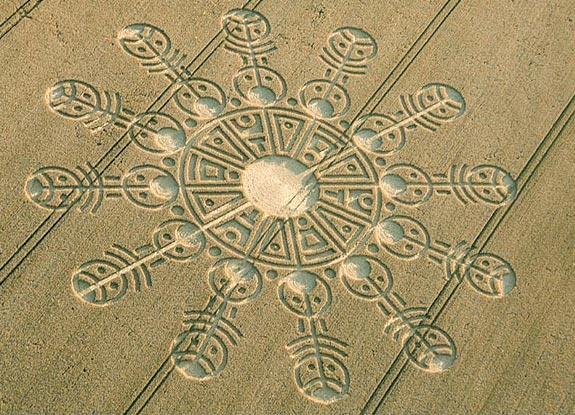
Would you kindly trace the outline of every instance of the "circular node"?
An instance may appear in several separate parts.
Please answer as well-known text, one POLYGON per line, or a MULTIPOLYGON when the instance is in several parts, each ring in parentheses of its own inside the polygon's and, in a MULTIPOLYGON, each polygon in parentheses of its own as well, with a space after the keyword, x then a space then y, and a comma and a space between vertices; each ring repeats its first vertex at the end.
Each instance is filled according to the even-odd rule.
POLYGON ((176 151, 180 149, 184 146, 186 141, 186 137, 185 133, 181 130, 170 127, 164 127, 157 132, 156 138, 160 146, 165 149, 169 151, 176 151))
POLYGON ((218 100, 211 97, 201 97, 195 103, 194 107, 197 113, 204 118, 212 118, 218 115, 222 110, 223 106, 218 100))
POLYGON ((345 275, 351 278, 358 279, 363 279, 368 278, 371 274, 372 268, 369 262, 366 257, 360 256, 352 256, 345 260, 342 266, 342 270, 345 275))
POLYGON ((262 106, 267 106, 272 104, 276 102, 277 98, 275 92, 269 88, 261 86, 258 86, 251 89, 248 94, 248 99, 252 102, 256 103, 262 106))
POLYGON ((161 198, 168 199, 174 199, 177 197, 179 189, 178 184, 172 176, 159 176, 153 179, 150 185, 150 189, 153 194, 161 198))
POLYGON ((290 288, 299 293, 309 293, 314 290, 317 285, 317 275, 306 271, 296 271, 288 276, 286 280, 290 287, 290 288))
POLYGON ((387 174, 381 178, 380 185, 384 194, 385 194, 389 197, 394 197, 399 195, 403 193, 407 190, 407 184, 403 178, 397 175, 393 174, 387 174))
POLYGON ((334 108, 332 104, 328 100, 319 98, 314 98, 306 105, 311 114, 319 118, 331 118, 334 113, 334 108))
POLYGON ((397 222, 392 219, 386 219, 377 226, 376 232, 377 238, 385 244, 392 245, 402 240, 405 235, 403 227, 397 222))

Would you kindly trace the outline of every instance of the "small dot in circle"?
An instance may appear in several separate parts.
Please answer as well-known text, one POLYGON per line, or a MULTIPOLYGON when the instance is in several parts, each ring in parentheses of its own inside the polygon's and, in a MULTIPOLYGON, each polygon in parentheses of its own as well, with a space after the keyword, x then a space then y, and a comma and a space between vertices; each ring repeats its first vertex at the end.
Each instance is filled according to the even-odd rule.
POLYGON ((184 251, 185 250, 181 247, 179 246, 175 248, 175 252, 179 254, 183 253, 184 251))
POLYGON ((298 222, 300 226, 304 226, 307 225, 307 220, 304 218, 300 218, 299 217, 298 222))
POLYGON ((385 206, 387 210, 391 211, 395 210, 396 206, 392 203, 387 203, 385 206))
POLYGON ((234 240, 238 237, 237 236, 235 233, 231 232, 228 232, 224 235, 226 235, 226 238, 233 241, 234 240))
POLYGON ((233 171, 229 173, 229 177, 232 179, 238 179, 239 177, 239 176, 238 172, 233 171))
POLYGON ((268 270, 266 273, 266 275, 268 278, 273 280, 273 279, 277 278, 278 274, 277 271, 273 270, 268 270))
POLYGON ((185 121, 185 125, 189 128, 194 128, 197 124, 197 123, 194 119, 190 118, 187 118, 185 121))
POLYGON ((341 127, 341 128, 346 129, 348 129, 350 125, 348 121, 343 120, 339 123, 341 127))
POLYGON ((312 154, 308 153, 304 155, 305 160, 309 161, 313 161, 314 160, 314 156, 312 154))
POLYGON ((169 157, 165 157, 163 160, 163 164, 170 167, 175 165, 175 161, 174 159, 169 157))
POLYGON ((198 89, 201 91, 206 91, 207 89, 206 85, 199 85, 198 89))
POLYGON ((213 206, 214 205, 214 201, 212 199, 208 199, 205 201, 205 205, 209 207, 213 206))
POLYGON ((320 86, 316 86, 315 89, 316 92, 321 92, 323 88, 320 86))
POLYGON ((347 233, 351 231, 351 227, 347 225, 346 225, 344 226, 343 226, 342 230, 347 233))
POLYGON ((293 106, 297 105, 298 102, 297 101, 295 98, 289 98, 287 101, 289 105, 293 106))
POLYGON ((216 247, 211 247, 209 250, 209 254, 214 257, 221 255, 222 252, 220 248, 216 247))
POLYGON ((172 236, 168 233, 165 233, 162 235, 164 239, 168 241, 172 240, 172 236))
POLYGON ((230 101, 233 106, 237 107, 241 105, 241 101, 240 100, 236 98, 232 98, 231 101, 230 101))
POLYGON ((145 180, 145 176, 140 174, 141 175, 137 175, 136 180, 140 182, 145 180))
POLYGON ((375 161, 377 165, 381 166, 385 166, 386 165, 386 161, 385 159, 381 157, 377 157, 375 161))
POLYGON ((171 208, 171 212, 175 215, 179 216, 183 215, 184 211, 184 209, 180 206, 174 206, 171 208))
POLYGON ((375 254, 379 252, 379 247, 377 245, 373 244, 369 244, 368 247, 368 251, 373 254, 375 254))
POLYGON ((327 277, 331 279, 335 278, 336 276, 336 271, 331 268, 326 268, 324 272, 327 277))

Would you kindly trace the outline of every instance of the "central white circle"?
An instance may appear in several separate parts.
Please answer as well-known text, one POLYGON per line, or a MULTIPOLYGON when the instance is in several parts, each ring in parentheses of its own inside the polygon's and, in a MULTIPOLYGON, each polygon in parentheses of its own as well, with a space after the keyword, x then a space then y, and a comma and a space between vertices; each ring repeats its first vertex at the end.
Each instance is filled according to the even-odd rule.
POLYGON ((302 163, 289 157, 277 156, 268 156, 251 163, 244 172, 243 179, 244 195, 259 209, 266 214, 281 217, 294 217, 303 213, 312 207, 319 198, 319 186, 313 171, 309 169, 302 163))

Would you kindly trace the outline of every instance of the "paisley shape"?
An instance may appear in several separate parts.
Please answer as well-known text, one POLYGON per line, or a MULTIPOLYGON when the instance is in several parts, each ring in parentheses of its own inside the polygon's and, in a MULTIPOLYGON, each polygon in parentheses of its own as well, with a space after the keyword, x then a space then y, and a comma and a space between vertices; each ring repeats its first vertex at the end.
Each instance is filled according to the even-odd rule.
POLYGON ((224 335, 219 326, 215 326, 214 331, 210 331, 210 325, 206 324, 200 325, 198 324, 183 332, 175 339, 172 347, 171 358, 177 371, 187 379, 202 380, 207 380, 212 378, 222 372, 227 364, 228 356, 228 348, 224 340, 224 335))
POLYGON ((395 215, 387 218, 378 225, 375 230, 375 236, 379 243, 390 253, 402 259, 415 259, 426 253, 430 246, 431 241, 429 234, 423 225, 414 219, 406 216, 399 215, 395 215))
POLYGON ((345 397, 349 389, 350 379, 348 370, 342 361, 334 355, 321 351, 318 353, 309 353, 300 358, 294 368, 294 374, 297 386, 307 396, 311 399, 320 403, 329 404, 345 397))
POLYGON ((85 82, 76 80, 64 80, 58 82, 47 91, 46 98, 50 109, 62 116, 68 118, 82 121, 89 128, 95 131, 103 129, 113 124, 119 118, 126 122, 126 118, 120 115, 122 108, 120 95, 117 93, 113 95, 106 91, 99 91, 93 86, 85 82))
POLYGON ((350 104, 350 98, 346 90, 341 86, 326 80, 313 80, 305 84, 300 91, 300 99, 306 110, 312 117, 322 119, 333 119, 344 115, 349 110, 350 104))
POLYGON ((148 152, 162 154, 169 154, 174 153, 180 150, 185 146, 187 139, 185 131, 179 122, 173 117, 165 113, 153 112, 146 112, 137 116, 129 129, 129 133, 131 138, 139 147, 148 152))
POLYGON ((517 193, 516 182, 508 172, 499 167, 491 165, 478 165, 466 174, 464 184, 467 190, 472 193, 474 197, 484 202, 493 205, 499 206, 509 203, 515 199, 517 193))
POLYGON ((457 354, 455 344, 447 332, 440 328, 432 325, 422 324, 411 329, 404 339, 403 351, 412 363, 420 369, 432 373, 438 373, 449 369, 455 362, 457 354))
POLYGON ((85 187, 82 184, 82 178, 71 170, 61 167, 52 166, 39 169, 29 178, 25 187, 25 192, 29 199, 40 207, 52 210, 66 210, 84 196, 85 187))
POLYGON ((503 297, 509 294, 515 286, 516 282, 516 276, 514 270, 508 262, 494 254, 482 253, 473 257, 471 264, 467 266, 465 276, 472 287, 478 291, 488 296, 495 297, 503 297))
POLYGON ((250 66, 242 69, 234 76, 234 88, 239 95, 251 104, 264 107, 273 105, 285 97, 287 86, 285 81, 281 75, 275 71, 266 67, 250 66))
POLYGON ((224 92, 218 85, 211 81, 200 78, 193 78, 182 83, 175 94, 175 100, 179 108, 183 111, 195 117, 203 119, 212 119, 218 116, 224 110, 226 103, 226 97, 224 92))
POLYGON ((344 27, 338 29, 331 34, 328 39, 328 47, 323 49, 322 60, 328 65, 337 71, 352 75, 357 75, 364 74, 367 68, 366 63, 374 58, 377 53, 377 44, 371 35, 361 29, 349 27, 344 27))
POLYGON ((154 231, 153 242, 156 249, 161 255, 171 260, 180 261, 188 261, 197 257, 202 253, 205 248, 206 242, 204 234, 197 226, 185 220, 177 219, 173 219, 163 223, 154 231))
POLYGON ((340 273, 342 282, 347 290, 352 294, 364 300, 377 300, 386 295, 391 291, 393 284, 393 278, 390 270, 384 263, 377 259, 365 256, 350 256, 342 262, 339 272, 340 273))
POLYGON ((167 207, 176 200, 179 194, 179 186, 175 179, 167 170, 151 165, 144 165, 133 168, 126 174, 122 177, 122 187, 126 196, 136 205, 144 208, 153 209, 161 209, 167 207))
POLYGON ((127 291, 128 287, 128 283, 127 272, 123 272, 121 265, 111 261, 105 260, 93 260, 82 265, 72 278, 72 288, 77 297, 83 301, 93 305, 102 306, 108 305, 123 298, 127 291))
POLYGON ((142 60, 154 60, 167 57, 171 49, 171 40, 165 32, 158 28, 152 25, 144 23, 138 23, 132 24, 124 28, 118 35, 119 42, 124 51, 132 56, 142 60))
POLYGON ((431 197, 433 193, 433 184, 431 178, 422 170, 415 166, 407 164, 398 164, 388 167, 380 180, 380 186, 384 195, 388 198, 403 205, 410 206, 417 206, 426 203, 431 197))
POLYGON ((306 317, 316 316, 327 310, 331 304, 332 296, 330 287, 324 280, 317 275, 306 271, 294 271, 287 276, 278 288, 278 294, 281 302, 287 309, 299 316, 306 317))
POLYGON ((262 287, 262 277, 260 273, 252 264, 240 259, 230 258, 220 261, 209 271, 209 282, 212 289, 218 296, 224 298, 231 303, 241 303, 249 301, 258 296, 262 287))
POLYGON ((397 122, 394 118, 388 115, 380 114, 369 114, 360 118, 350 126, 350 134, 355 145, 366 151, 380 155, 390 155, 402 149, 405 145, 406 133, 406 126, 397 122))

